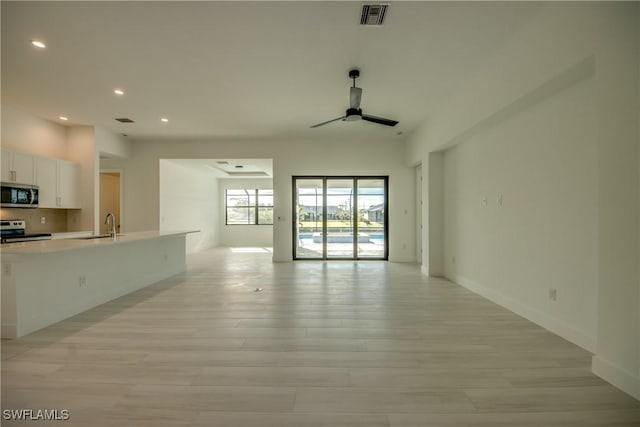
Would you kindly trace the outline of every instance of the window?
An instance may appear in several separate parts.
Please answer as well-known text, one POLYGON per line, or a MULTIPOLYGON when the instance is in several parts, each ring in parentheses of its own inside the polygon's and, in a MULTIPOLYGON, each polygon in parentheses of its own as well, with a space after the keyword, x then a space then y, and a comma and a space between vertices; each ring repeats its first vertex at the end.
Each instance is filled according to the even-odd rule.
POLYGON ((226 225, 273 225, 273 189, 226 189, 226 225))

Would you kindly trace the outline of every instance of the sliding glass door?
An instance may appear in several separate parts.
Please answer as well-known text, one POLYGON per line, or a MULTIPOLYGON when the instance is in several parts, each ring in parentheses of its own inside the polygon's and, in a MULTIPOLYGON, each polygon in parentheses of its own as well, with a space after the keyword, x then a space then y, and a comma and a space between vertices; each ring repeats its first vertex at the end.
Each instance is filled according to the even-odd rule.
POLYGON ((293 233, 294 237, 294 259, 388 259, 387 203, 388 198, 387 191, 388 177, 327 177, 293 177, 294 219, 293 233))
POLYGON ((324 259, 324 220, 323 216, 324 210, 324 180, 321 178, 294 178, 294 212, 293 216, 294 222, 294 258, 309 259, 324 259))
POLYGON ((387 222, 386 218, 387 208, 387 182, 386 178, 359 178, 357 181, 357 202, 356 213, 358 220, 358 240, 362 243, 357 246, 358 252, 358 258, 387 258, 387 222))
POLYGON ((327 195, 326 212, 326 225, 325 229, 326 249, 325 253, 326 258, 343 259, 350 259, 354 258, 354 216, 353 212, 354 204, 354 183, 352 179, 326 179, 326 191, 327 195))

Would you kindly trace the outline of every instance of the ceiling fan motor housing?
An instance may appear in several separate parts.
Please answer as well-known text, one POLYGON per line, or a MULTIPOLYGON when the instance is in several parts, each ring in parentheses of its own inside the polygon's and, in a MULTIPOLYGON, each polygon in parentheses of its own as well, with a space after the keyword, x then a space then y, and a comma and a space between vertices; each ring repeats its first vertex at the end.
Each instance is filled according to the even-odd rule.
POLYGON ((360 105, 362 94, 362 89, 356 86, 355 80, 360 76, 360 71, 356 68, 352 68, 349 72, 349 76, 353 81, 353 85, 350 89, 349 98, 351 107, 346 110, 345 116, 340 117, 311 126, 311 128, 316 128, 337 121, 348 121, 350 122, 363 120, 369 122, 376 123, 382 125, 393 127, 397 125, 398 121, 383 118, 369 115, 363 115, 360 105))
POLYGON ((362 109, 349 108, 346 112, 345 121, 357 121, 362 119, 362 109))

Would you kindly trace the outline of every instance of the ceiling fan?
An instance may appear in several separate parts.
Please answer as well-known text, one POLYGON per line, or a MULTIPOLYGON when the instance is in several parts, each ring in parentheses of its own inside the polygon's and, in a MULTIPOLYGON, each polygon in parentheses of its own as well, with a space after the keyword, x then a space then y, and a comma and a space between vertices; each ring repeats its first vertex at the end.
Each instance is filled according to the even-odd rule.
POLYGON ((392 127, 400 123, 397 121, 378 117, 369 115, 363 114, 360 106, 362 94, 362 89, 356 86, 355 80, 359 77, 360 73, 358 69, 351 69, 348 74, 349 78, 353 79, 353 85, 350 89, 350 108, 347 109, 344 116, 317 124, 310 127, 315 128, 321 126, 337 121, 356 121, 363 120, 392 127))

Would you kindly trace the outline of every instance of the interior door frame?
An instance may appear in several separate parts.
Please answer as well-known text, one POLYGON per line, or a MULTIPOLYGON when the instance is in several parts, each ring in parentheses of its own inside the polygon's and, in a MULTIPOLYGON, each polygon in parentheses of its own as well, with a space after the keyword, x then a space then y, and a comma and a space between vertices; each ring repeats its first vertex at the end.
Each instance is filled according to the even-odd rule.
MULTIPOLYGON (((118 217, 119 222, 117 232, 122 233, 125 231, 123 226, 124 222, 124 169, 120 168, 105 168, 99 170, 98 179, 99 183, 99 177, 101 173, 113 174, 117 173, 119 176, 119 206, 120 206, 118 214, 119 218, 118 217)), ((101 225, 105 218, 99 218, 100 214, 100 207, 99 205, 96 214, 101 225)))
POLYGON ((381 261, 379 260, 387 261, 389 252, 389 176, 383 175, 294 175, 292 178, 292 260, 298 260, 313 261, 354 260, 363 261, 370 260, 381 261), (353 243, 353 257, 327 257, 327 181, 332 179, 339 180, 347 180, 351 179, 353 183, 354 202, 351 214, 355 219, 353 229, 354 236, 353 243), (357 205, 358 189, 358 179, 367 180, 382 180, 384 187, 384 248, 382 257, 359 257, 357 249, 358 245, 358 223, 357 219, 358 209, 357 205), (321 180, 323 189, 322 200, 322 257, 307 258, 297 256, 298 231, 297 228, 298 219, 297 204, 297 191, 296 180, 312 179, 321 180))

